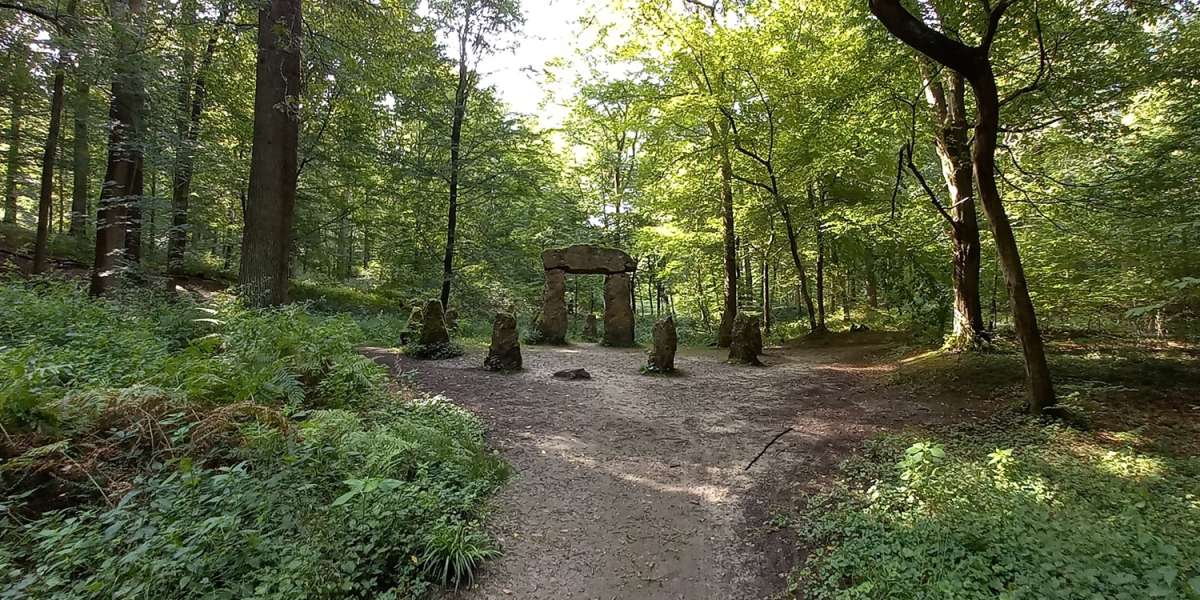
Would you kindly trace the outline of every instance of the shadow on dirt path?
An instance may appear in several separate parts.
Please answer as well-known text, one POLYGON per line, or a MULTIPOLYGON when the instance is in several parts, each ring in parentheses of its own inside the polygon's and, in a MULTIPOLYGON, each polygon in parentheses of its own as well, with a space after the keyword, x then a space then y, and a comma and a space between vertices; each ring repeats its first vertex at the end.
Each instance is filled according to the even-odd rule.
POLYGON ((724 364, 724 351, 685 348, 678 360, 679 376, 641 376, 642 351, 578 344, 564 347, 524 347, 526 371, 507 375, 482 371, 479 352, 445 362, 415 361, 385 350, 370 349, 365 352, 397 372, 415 371, 416 384, 429 392, 440 393, 481 415, 490 428, 490 441, 515 466, 516 478, 499 494, 489 527, 501 541, 505 555, 489 564, 476 587, 450 595, 461 599, 761 599, 784 590, 786 574, 798 558, 794 542, 765 526, 774 500, 815 492, 827 485, 834 469, 865 438, 879 431, 937 420, 932 411, 892 390, 883 395, 862 371, 873 368, 868 356, 881 347, 768 350, 763 369, 724 364), (550 377, 557 370, 583 367, 593 375, 591 380, 561 381, 550 377), (772 438, 789 427, 794 428, 773 444, 749 471, 743 469, 772 438))

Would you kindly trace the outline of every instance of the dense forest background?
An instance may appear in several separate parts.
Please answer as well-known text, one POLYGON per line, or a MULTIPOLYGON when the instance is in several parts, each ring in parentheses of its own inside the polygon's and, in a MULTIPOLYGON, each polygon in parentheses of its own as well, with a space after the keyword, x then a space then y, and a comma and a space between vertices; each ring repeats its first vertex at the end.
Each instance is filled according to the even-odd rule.
MULTIPOLYGON (((509 538, 529 564, 559 566, 529 546, 553 539, 624 561, 630 526, 649 504, 669 515, 637 522, 650 572, 679 525, 702 533, 693 571, 716 551, 745 554, 765 539, 792 563, 757 561, 774 592, 811 598, 1200 597, 1196 391, 1200 296, 1200 4, 1195 0, 593 0, 583 3, 568 53, 522 68, 539 83, 540 101, 513 103, 495 66, 534 38, 526 19, 563 4, 506 0, 0 0, 0 598, 428 598, 441 587, 466 587, 501 548, 484 523, 491 510, 512 510, 552 535, 509 538), (628 348, 537 348, 545 277, 543 250, 580 243, 623 249, 638 263, 630 291, 641 345, 657 319, 673 361, 677 326, 682 372, 669 379, 628 348), (522 356, 502 311, 516 314, 533 369, 500 375, 478 369, 494 318, 508 356, 522 356), (568 489, 494 500, 516 465, 568 489), (598 382, 551 379, 566 359, 594 361, 598 382), (754 366, 723 362, 737 319, 754 366), (572 530, 541 522, 549 515, 596 519, 572 530), (414 341, 416 329, 438 333, 436 349, 414 341), (422 369, 439 369, 436 390, 419 382, 422 369), (624 514, 596 502, 638 499, 624 514), (761 368, 758 322, 772 359, 761 368)), ((571 339, 581 339, 587 316, 605 311, 601 277, 567 276, 571 339)), ((598 568, 581 560, 562 568, 586 588, 598 568)), ((666 580, 733 585, 718 569, 666 580)), ((492 580, 547 591, 538 576, 492 580)), ((625 585, 651 586, 635 561, 625 585)))
MULTIPOLYGON (((822 323, 806 322, 807 302, 839 327, 858 321, 913 328, 935 338, 955 330, 950 219, 979 219, 979 296, 987 329, 1007 326, 1009 300, 982 214, 950 215, 970 193, 948 192, 938 148, 946 126, 928 92, 935 88, 954 101, 950 72, 897 43, 856 2, 622 3, 595 9, 570 70, 549 65, 543 77, 576 76, 577 96, 545 100, 570 107, 566 122, 549 129, 538 123, 536 107, 507 107, 474 69, 481 57, 508 51, 522 20, 518 6, 490 1, 424 5, 414 2, 347 2, 306 6, 300 72, 297 189, 288 263, 295 282, 349 283, 401 303, 426 296, 449 275, 456 305, 482 313, 497 307, 536 308, 540 284, 539 251, 577 240, 627 248, 639 261, 635 303, 645 314, 673 310, 710 332, 722 318, 728 252, 739 306, 770 314, 782 335, 798 335, 822 323), (451 178, 458 212, 451 269, 444 268, 451 178)), ((1195 306, 1198 227, 1196 165, 1197 21, 1190 3, 1114 4, 1041 3, 1009 10, 991 54, 1004 108, 996 154, 998 182, 1018 241, 1032 296, 1047 329, 1186 330, 1195 306)), ((140 192, 132 202, 123 268, 234 276, 241 262, 243 214, 248 192, 255 91, 254 72, 256 15, 248 2, 135 2, 126 23, 104 2, 19 3, 4 11, 5 224, 36 230, 44 153, 55 110, 62 111, 51 156, 47 225, 51 245, 90 266, 98 198, 103 187, 111 86, 125 74, 141 83, 136 150, 145 158, 140 192)), ((964 41, 980 34, 982 13, 966 3, 931 3, 921 8, 964 41)), ((596 301, 596 283, 583 279, 574 303, 589 310, 596 301)), ((973 124, 974 98, 968 91, 960 102, 963 124, 973 124)))

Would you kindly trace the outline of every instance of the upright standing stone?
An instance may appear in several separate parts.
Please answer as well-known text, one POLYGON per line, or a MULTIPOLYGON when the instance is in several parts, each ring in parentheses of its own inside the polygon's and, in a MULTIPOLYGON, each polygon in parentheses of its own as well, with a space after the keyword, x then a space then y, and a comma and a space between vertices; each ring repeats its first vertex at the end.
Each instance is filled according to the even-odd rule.
POLYGON ((668 316, 656 322, 653 328, 653 345, 649 353, 647 369, 650 371, 660 373, 669 373, 675 370, 674 361, 677 348, 677 330, 673 317, 668 316))
POLYGON ((549 344, 565 344, 568 324, 567 310, 565 296, 566 289, 565 282, 565 271, 556 269, 546 271, 541 326, 542 341, 549 344))
POLYGON ((484 363, 485 368, 494 371, 513 371, 522 369, 522 359, 516 319, 512 315, 505 313, 498 313, 494 320, 493 329, 489 351, 484 363))
POLYGON ((599 339, 598 323, 594 314, 589 313, 586 317, 584 326, 583 335, 584 338, 589 341, 595 341, 599 339))
POLYGON ((606 345, 615 346, 630 346, 634 344, 634 317, 631 302, 630 277, 628 273, 606 274, 604 289, 604 300, 605 304, 603 341, 606 345))
POLYGON ((453 330, 457 329, 458 319, 458 310, 451 308, 445 311, 445 323, 448 329, 453 330))
POLYGON ((406 345, 416 339, 421 329, 423 318, 422 311, 419 306, 414 306, 411 311, 403 331, 401 331, 400 340, 401 345, 406 345))
POLYGON ((419 343, 424 346, 430 346, 440 344, 449 344, 450 338, 444 320, 443 308, 440 300, 431 299, 425 305, 419 339, 419 343))
POLYGON ((763 365, 758 358, 763 346, 758 316, 750 313, 738 312, 733 324, 732 341, 730 346, 729 361, 738 363, 759 366, 763 365))

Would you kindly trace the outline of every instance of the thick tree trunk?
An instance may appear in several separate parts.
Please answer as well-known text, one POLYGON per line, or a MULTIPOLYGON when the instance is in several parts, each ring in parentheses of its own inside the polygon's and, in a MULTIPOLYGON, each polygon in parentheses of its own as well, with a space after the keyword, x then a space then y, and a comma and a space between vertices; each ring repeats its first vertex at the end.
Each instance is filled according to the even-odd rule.
POLYGON ((140 17, 144 0, 113 0, 111 10, 119 59, 114 68, 109 119, 110 130, 105 180, 97 210, 95 256, 90 288, 90 295, 99 296, 111 291, 125 262, 127 218, 127 209, 138 190, 143 164, 141 141, 143 127, 144 89, 140 68, 133 59, 140 37, 140 17))
POLYGON ((969 47, 933 29, 907 11, 898 0, 870 0, 869 8, 894 36, 934 60, 962 74, 971 84, 976 101, 977 113, 974 144, 972 154, 974 173, 980 198, 991 229, 1011 301, 1016 333, 1022 344, 1028 385, 1028 410, 1034 414, 1040 414, 1056 402, 1041 336, 1014 234, 999 193, 996 181, 995 154, 1000 118, 1000 100, 989 56, 990 46, 1009 2, 998 3, 989 13, 987 27, 979 47, 969 47))
POLYGON ((279 305, 287 302, 289 275, 289 260, 298 174, 298 139, 302 26, 301 0, 271 0, 261 5, 258 17, 258 41, 253 140, 248 198, 246 202, 239 279, 245 299, 251 306, 279 305))
POLYGON ((919 62, 924 80, 927 100, 934 113, 934 139, 950 201, 948 212, 952 220, 948 229, 952 252, 953 331, 946 347, 959 351, 979 349, 987 345, 987 335, 984 327, 980 295, 980 237, 974 197, 974 179, 965 103, 965 83, 961 74, 948 69, 940 77, 936 75, 929 60, 922 57, 919 62))
POLYGON ((72 164, 73 180, 71 214, 69 234, 74 240, 83 241, 86 237, 87 216, 90 210, 89 203, 90 156, 89 149, 89 137, 90 87, 86 81, 82 72, 76 72, 79 79, 76 85, 74 102, 73 129, 73 155, 72 164))

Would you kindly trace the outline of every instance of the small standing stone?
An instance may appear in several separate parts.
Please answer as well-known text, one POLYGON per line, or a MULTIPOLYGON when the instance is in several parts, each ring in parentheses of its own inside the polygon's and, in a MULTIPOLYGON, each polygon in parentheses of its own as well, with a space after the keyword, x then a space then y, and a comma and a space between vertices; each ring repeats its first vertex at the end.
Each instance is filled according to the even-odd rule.
POLYGON ((418 306, 413 306, 404 329, 400 334, 400 341, 401 345, 406 345, 415 340, 421 329, 423 318, 422 309, 418 306))
POLYGON ((668 316, 656 322, 653 328, 653 345, 649 352, 647 370, 658 373, 669 373, 675 370, 674 361, 677 348, 677 329, 672 316, 668 316))
POLYGON ((763 365, 757 356, 762 352, 763 344, 758 316, 753 314, 738 312, 733 324, 732 341, 730 346, 729 361, 737 363, 759 366, 763 365))
POLYGON ((593 314, 589 313, 585 319, 583 334, 584 339, 591 341, 596 341, 599 337, 598 324, 596 316, 593 314))
POLYGON ((457 328, 459 316, 457 310, 452 308, 445 310, 445 321, 446 327, 450 330, 456 330, 457 328))
POLYGON ((484 364, 486 369, 496 371, 515 371, 522 369, 522 359, 516 318, 506 313, 498 313, 494 320, 490 348, 484 364))
POLYGON ((424 346, 431 346, 439 344, 449 344, 450 338, 444 320, 443 308, 440 300, 432 299, 425 304, 419 339, 419 343, 424 346))

